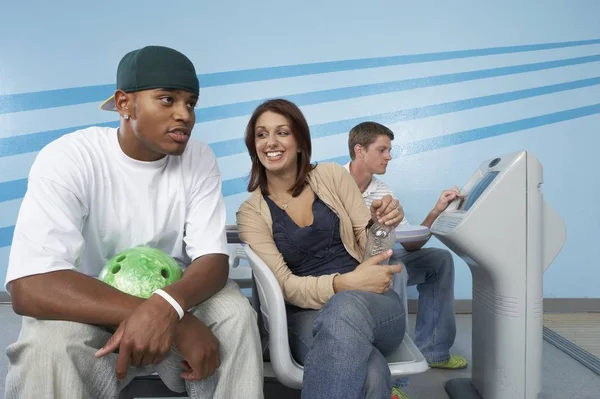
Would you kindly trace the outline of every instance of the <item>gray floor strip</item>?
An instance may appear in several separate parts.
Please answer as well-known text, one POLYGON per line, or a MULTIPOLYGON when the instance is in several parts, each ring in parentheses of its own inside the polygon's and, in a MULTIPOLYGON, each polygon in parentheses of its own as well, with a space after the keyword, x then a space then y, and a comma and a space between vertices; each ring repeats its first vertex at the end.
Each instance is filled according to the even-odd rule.
POLYGON ((550 329, 544 326, 543 332, 543 336, 545 340, 564 352, 600 376, 600 359, 576 345, 550 329))

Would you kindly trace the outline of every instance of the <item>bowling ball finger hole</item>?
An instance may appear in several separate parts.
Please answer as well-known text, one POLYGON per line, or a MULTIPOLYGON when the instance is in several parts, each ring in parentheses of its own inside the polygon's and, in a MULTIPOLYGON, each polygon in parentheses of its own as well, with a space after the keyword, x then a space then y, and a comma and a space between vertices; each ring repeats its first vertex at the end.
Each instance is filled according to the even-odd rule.
POLYGON ((116 274, 121 270, 121 266, 120 265, 116 265, 116 266, 112 268, 111 272, 113 273, 111 274, 116 274))
POLYGON ((124 255, 119 256, 116 260, 116 262, 121 262, 127 257, 124 255))
POLYGON ((161 273, 162 277, 166 279, 169 278, 169 270, 165 269, 161 269, 161 273))

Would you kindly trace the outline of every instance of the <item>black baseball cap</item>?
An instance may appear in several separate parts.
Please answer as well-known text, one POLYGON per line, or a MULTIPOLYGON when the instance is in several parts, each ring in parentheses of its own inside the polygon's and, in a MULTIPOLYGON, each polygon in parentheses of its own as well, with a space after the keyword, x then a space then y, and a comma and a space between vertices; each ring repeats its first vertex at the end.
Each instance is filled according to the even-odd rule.
MULTIPOLYGON (((194 66, 188 57, 176 50, 161 46, 147 46, 127 53, 120 61, 117 70, 117 77, 116 88, 128 93, 152 89, 170 89, 186 91, 198 95, 199 91, 199 81, 194 66)), ((114 95, 101 104, 101 110, 116 111, 114 95)))

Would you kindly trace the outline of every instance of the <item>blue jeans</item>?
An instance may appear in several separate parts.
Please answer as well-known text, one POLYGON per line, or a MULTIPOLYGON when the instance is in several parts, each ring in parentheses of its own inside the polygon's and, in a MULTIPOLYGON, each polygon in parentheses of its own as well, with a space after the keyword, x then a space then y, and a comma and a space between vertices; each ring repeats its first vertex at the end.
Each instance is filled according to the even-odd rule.
MULTIPOLYGON (((423 248, 417 251, 409 252, 396 245, 389 263, 394 264, 401 262, 405 265, 406 273, 402 272, 395 275, 393 288, 402 299, 403 305, 406 309, 406 287, 416 285, 419 294, 418 311, 414 338, 415 344, 423 354, 428 362, 440 362, 447 361, 450 357, 450 349, 454 344, 456 333, 454 298, 454 263, 451 253, 447 250, 436 248, 423 248)), ((402 386, 407 384, 407 378, 393 382, 395 386, 402 386)))
POLYGON ((291 352, 295 360, 304 366, 302 398, 315 399, 341 398, 348 399, 389 399, 391 395, 391 376, 385 357, 401 344, 405 331, 405 312, 401 301, 396 292, 390 290, 384 294, 361 291, 344 291, 333 296, 321 310, 309 310, 291 306, 287 306, 288 326, 291 352))

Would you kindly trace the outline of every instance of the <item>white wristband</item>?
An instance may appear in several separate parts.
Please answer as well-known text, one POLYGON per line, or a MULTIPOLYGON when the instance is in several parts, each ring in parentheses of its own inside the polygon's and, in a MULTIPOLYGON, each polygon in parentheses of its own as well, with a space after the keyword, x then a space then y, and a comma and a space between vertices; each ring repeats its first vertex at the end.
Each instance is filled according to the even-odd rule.
POLYGON ((171 306, 175 309, 179 316, 179 320, 183 319, 184 313, 183 309, 173 297, 166 292, 161 289, 157 289, 159 290, 154 291, 154 294, 157 294, 164 298, 171 306))

